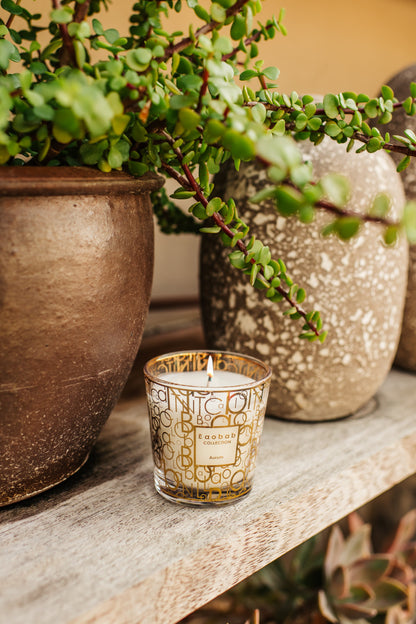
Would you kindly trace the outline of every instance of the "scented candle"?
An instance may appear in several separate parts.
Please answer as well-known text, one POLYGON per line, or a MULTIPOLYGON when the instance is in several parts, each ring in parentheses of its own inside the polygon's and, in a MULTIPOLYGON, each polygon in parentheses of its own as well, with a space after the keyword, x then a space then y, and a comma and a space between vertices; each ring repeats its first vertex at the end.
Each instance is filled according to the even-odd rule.
POLYGON ((263 425, 271 374, 270 368, 258 360, 244 355, 216 352, 191 351, 168 354, 153 359, 144 367, 155 470, 154 474, 156 490, 164 497, 174 501, 197 505, 226 503, 245 496, 251 490, 258 445, 263 425))

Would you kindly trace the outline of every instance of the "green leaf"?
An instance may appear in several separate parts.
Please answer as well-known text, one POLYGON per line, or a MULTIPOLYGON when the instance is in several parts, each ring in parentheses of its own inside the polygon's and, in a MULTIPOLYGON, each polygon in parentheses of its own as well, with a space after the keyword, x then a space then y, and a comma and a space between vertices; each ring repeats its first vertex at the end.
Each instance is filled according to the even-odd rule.
POLYGON ((327 135, 331 137, 335 137, 339 135, 342 131, 341 129, 336 122, 326 122, 324 130, 327 135))
POLYGON ((7 70, 10 62, 11 61, 17 62, 20 61, 20 55, 17 48, 12 43, 5 39, 0 39, 0 69, 7 70))
POLYGON ((314 117, 308 120, 308 128, 309 128, 313 131, 318 131, 322 124, 322 120, 318 117, 314 117))
POLYGON ((233 40, 238 40, 246 35, 246 25, 245 18, 241 14, 237 14, 234 19, 231 29, 230 33, 233 40))
POLYGON ((306 126, 308 122, 308 120, 307 115, 303 113, 298 113, 300 114, 296 117, 295 124, 297 130, 303 130, 306 126))
POLYGON ((251 138, 233 129, 227 129, 222 138, 222 143, 225 148, 230 151, 233 157, 243 160, 250 160, 255 154, 255 145, 251 138))
POLYGON ((416 201, 411 201, 407 202, 404 208, 403 219, 403 223, 406 233, 408 239, 411 244, 416 244, 416 201))
POLYGON ((210 9, 211 16, 213 20, 219 23, 223 23, 226 19, 227 16, 225 8, 223 7, 219 4, 215 2, 213 2, 211 6, 211 11, 210 9))
POLYGON ((410 95, 403 103, 403 108, 407 114, 411 114, 412 112, 413 99, 410 95))
POLYGON ((302 203, 303 199, 302 195, 297 191, 291 187, 287 186, 282 186, 276 189, 276 198, 278 211, 284 216, 289 216, 295 214, 300 207, 302 203))
POLYGON ((400 172, 407 168, 410 163, 411 157, 409 156, 405 156, 400 162, 397 167, 397 171, 400 172))
POLYGON ((239 75, 240 80, 244 81, 249 80, 258 76, 258 72, 257 72, 253 70, 249 69, 244 71, 239 75))
POLYGON ((211 21, 211 17, 209 13, 202 6, 198 4, 194 9, 195 13, 198 17, 206 22, 210 22, 211 21))
POLYGON ((11 0, 2 0, 1 3, 1 7, 13 15, 19 15, 23 12, 20 6, 11 0))
POLYGON ((106 40, 109 44, 115 44, 116 42, 120 37, 118 30, 117 30, 113 28, 110 28, 105 30, 103 34, 106 40))
POLYGON ((397 226, 392 225, 392 226, 387 227, 384 233, 384 241, 387 245, 391 245, 395 244, 398 238, 398 230, 397 226))
POLYGON ((325 94, 323 102, 325 114, 330 118, 333 119, 338 116, 338 108, 339 104, 338 99, 334 94, 325 94))
POLYGON ((235 268, 242 269, 246 268, 245 258, 243 252, 237 250, 232 252, 228 255, 230 262, 235 268))
POLYGON ((348 180, 346 177, 340 174, 328 174, 321 179, 320 183, 325 194, 332 203, 339 207, 344 207, 349 198, 350 192, 348 180))
POLYGON ((193 110, 189 108, 182 108, 179 113, 179 117, 180 121, 185 129, 189 131, 196 129, 200 122, 201 118, 199 114, 193 110))
POLYGON ((391 203, 390 198, 387 194, 379 193, 375 198, 371 207, 370 212, 371 215, 377 217, 383 218, 389 213, 391 203))
POLYGON ((254 121, 260 124, 263 124, 266 118, 267 114, 266 108, 265 107, 262 103, 258 103, 251 109, 251 113, 254 121))
POLYGON ((378 108, 378 100, 376 99, 371 99, 365 104, 364 109, 365 112, 368 117, 373 118, 377 117, 379 111, 378 108))
POLYGON ((382 140, 376 137, 372 137, 368 142, 366 145, 366 149, 369 153, 373 153, 381 149, 383 142, 382 140))
POLYGON ((100 21, 95 18, 92 21, 92 25, 94 30, 97 35, 103 35, 104 33, 104 29, 100 21))
POLYGON ((340 217, 334 224, 334 229, 337 235, 343 240, 347 240, 354 236, 358 231, 360 227, 361 223, 360 219, 353 217, 340 217))
POLYGON ((206 211, 207 216, 212 216, 215 212, 219 212, 221 209, 222 205, 222 201, 219 197, 215 197, 209 201, 205 209, 206 211))
POLYGON ((51 20, 56 23, 61 24, 67 24, 71 22, 74 13, 74 9, 69 6, 64 6, 62 7, 51 11, 50 16, 51 20))
POLYGON ((303 288, 299 288, 296 295, 296 299, 298 303, 302 303, 305 300, 306 296, 306 292, 303 288))
POLYGON ((129 68, 139 72, 145 71, 149 65, 152 58, 152 52, 147 48, 137 48, 128 51, 126 55, 126 62, 129 68))
POLYGON ((278 68, 274 66, 270 66, 262 70, 262 74, 267 78, 274 81, 278 78, 280 72, 278 68))
POLYGON ((192 105, 196 102, 197 96, 191 94, 188 95, 173 95, 170 100, 170 107, 174 110, 179 110, 185 107, 188 107, 192 105))
POLYGON ((210 234, 216 234, 220 232, 221 230, 222 229, 218 226, 213 226, 209 227, 201 227, 199 231, 203 233, 210 234))
POLYGON ((313 102, 306 104, 304 111, 308 119, 311 119, 315 114, 316 110, 316 106, 313 102))
POLYGON ((83 144, 80 149, 80 153, 84 164, 89 165, 94 165, 98 163, 102 157, 105 150, 108 146, 108 140, 103 140, 96 143, 91 143, 83 144))
POLYGON ((385 85, 384 84, 381 88, 381 94, 385 101, 386 100, 392 100, 394 97, 394 91, 389 86, 385 85))
POLYGON ((177 85, 182 91, 199 90, 203 82, 201 77, 195 74, 191 74, 185 75, 179 77, 177 81, 177 85))

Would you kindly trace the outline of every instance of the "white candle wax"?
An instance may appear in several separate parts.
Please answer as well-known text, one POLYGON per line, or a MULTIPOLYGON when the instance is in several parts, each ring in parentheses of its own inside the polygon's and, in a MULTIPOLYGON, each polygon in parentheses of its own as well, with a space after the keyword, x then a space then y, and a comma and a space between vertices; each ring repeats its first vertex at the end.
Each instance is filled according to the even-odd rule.
POLYGON ((229 371, 215 370, 213 375, 210 380, 206 370, 202 370, 198 371, 171 372, 159 374, 159 378, 167 381, 173 383, 205 389, 222 387, 221 388, 237 386, 245 386, 255 380, 247 376, 229 371))

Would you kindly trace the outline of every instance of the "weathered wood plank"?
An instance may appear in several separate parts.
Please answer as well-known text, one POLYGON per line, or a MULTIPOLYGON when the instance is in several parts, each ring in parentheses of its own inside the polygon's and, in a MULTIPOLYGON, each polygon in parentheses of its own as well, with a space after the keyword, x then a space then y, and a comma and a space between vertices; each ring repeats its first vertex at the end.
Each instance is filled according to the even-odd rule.
POLYGON ((377 396, 378 406, 372 414, 331 423, 299 424, 266 420, 253 490, 249 496, 233 505, 211 509, 186 508, 166 502, 153 490, 151 457, 146 408, 143 400, 122 403, 116 408, 102 434, 92 457, 82 471, 64 484, 36 498, 2 510, 0 514, 0 622, 10 624, 172 624, 267 563, 416 471, 416 377, 393 370, 377 396))

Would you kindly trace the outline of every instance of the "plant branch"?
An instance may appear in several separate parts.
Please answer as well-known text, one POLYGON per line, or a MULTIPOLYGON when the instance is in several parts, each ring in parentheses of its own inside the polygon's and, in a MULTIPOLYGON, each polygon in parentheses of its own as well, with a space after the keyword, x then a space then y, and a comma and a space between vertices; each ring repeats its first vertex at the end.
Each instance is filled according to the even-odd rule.
MULTIPOLYGON (((163 129, 160 134, 166 139, 171 146, 180 163, 182 169, 185 175, 185 178, 179 174, 170 166, 164 163, 162 167, 185 188, 194 192, 197 199, 205 209, 209 203, 202 190, 196 181, 190 169, 187 164, 183 162, 183 156, 180 149, 173 147, 174 139, 163 129)), ((307 313, 290 295, 282 286, 278 286, 275 290, 284 298, 291 308, 295 308, 297 313, 304 319, 309 328, 316 336, 320 336, 320 332, 314 323, 307 319, 307 313)), ((224 221, 222 217, 217 211, 211 217, 214 222, 229 239, 234 239, 235 234, 224 221)), ((247 258, 249 251, 242 240, 238 240, 235 245, 247 258)), ((261 273, 265 284, 270 287, 270 282, 264 276, 262 268, 258 271, 261 273)), ((255 264, 255 260, 251 258, 250 263, 255 264)))
POLYGON ((84 0, 83 4, 79 3, 78 2, 75 10, 73 22, 79 23, 85 20, 88 15, 89 6, 91 1, 92 0, 84 0))
MULTIPOLYGON (((416 149, 403 145, 399 145, 398 143, 384 142, 380 147, 380 149, 402 154, 406 156, 415 157, 416 155, 416 149)), ((288 113, 294 112, 294 108, 290 106, 284 105, 271 104, 267 102, 260 102, 268 111, 277 111, 282 110, 288 113)), ((361 132, 354 132, 351 138, 366 144, 374 137, 372 136, 368 136, 361 132)), ((326 116, 325 110, 322 108, 317 108, 315 112, 315 116, 326 116)), ((251 108, 259 104, 259 102, 253 101, 245 102, 243 106, 251 108)), ((296 127, 294 122, 286 122, 286 130, 292 130, 296 127)), ((403 107, 404 101, 393 103, 393 108, 398 109, 403 107)), ((356 112, 352 109, 342 109, 345 114, 352 115, 356 112)), ((357 111, 362 112, 365 107, 360 107, 357 111)), ((306 107, 301 107, 298 109, 304 111, 306 107)), ((416 104, 416 99, 413 100, 416 104)))
MULTIPOLYGON (((193 39, 190 37, 186 37, 177 43, 167 47, 164 55, 163 60, 168 60, 175 53, 179 53, 193 43, 193 39)), ((212 31, 221 24, 212 19, 211 21, 205 24, 195 32, 195 38, 212 31)), ((229 8, 226 12, 227 18, 234 15, 238 14, 243 7, 250 0, 237 0, 236 4, 229 8)))
MULTIPOLYGON (((382 149, 402 154, 413 157, 416 156, 416 150, 405 146, 406 145, 401 145, 389 142, 385 142, 382 146, 382 149)), ((361 142, 366 144, 370 141, 372 137, 365 135, 366 134, 355 132, 352 137, 353 138, 361 142)))
MULTIPOLYGON (((68 31, 67 24, 58 24, 59 29, 62 37, 63 46, 60 61, 61 65, 75 64, 75 53, 72 40, 70 36, 68 31)), ((52 0, 52 4, 54 9, 60 9, 60 0, 52 0)))
MULTIPOLYGON (((247 46, 254 42, 259 41, 262 33, 260 30, 255 30, 252 35, 244 40, 244 46, 247 46)), ((239 46, 235 46, 231 53, 223 55, 222 60, 226 61, 233 57, 239 50, 239 46)), ((265 26, 265 30, 271 30, 269 29, 274 28, 274 24, 269 24, 265 26)))
MULTIPOLYGON (((13 22, 15 15, 16 14, 10 14, 10 15, 6 23, 6 28, 10 28, 13 22)), ((22 0, 16 0, 16 5, 20 5, 21 1, 22 0)))

